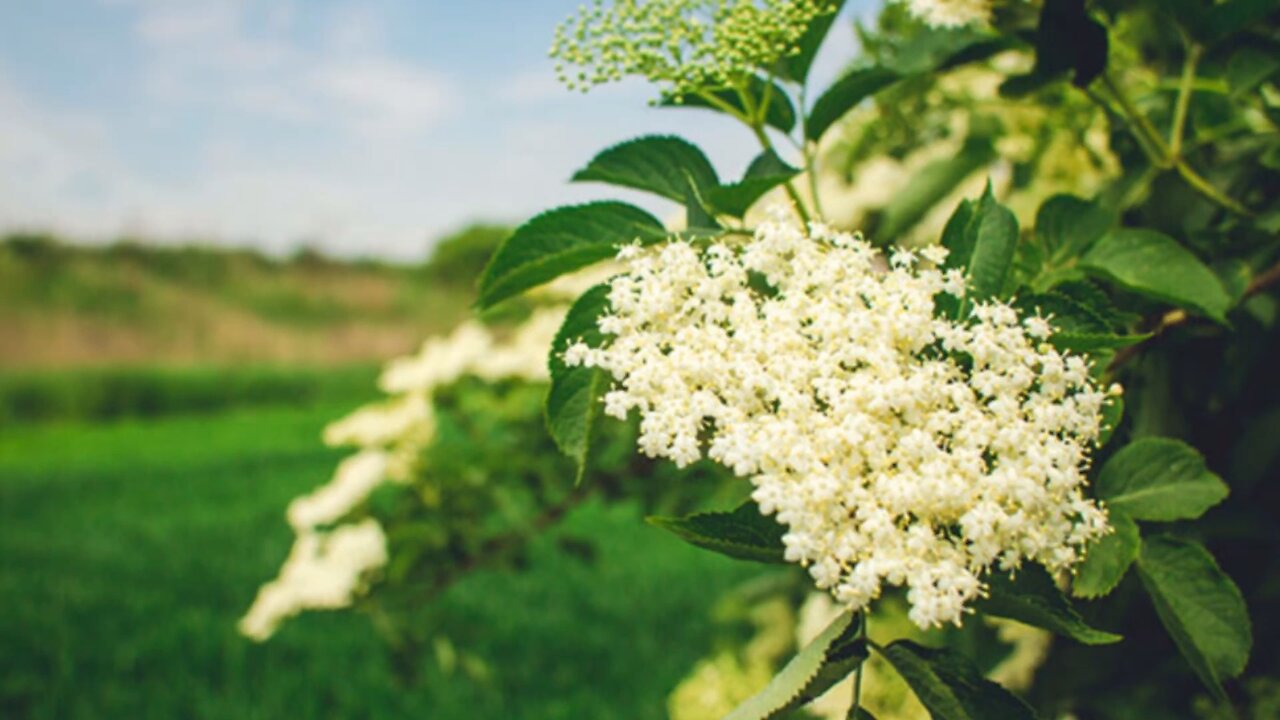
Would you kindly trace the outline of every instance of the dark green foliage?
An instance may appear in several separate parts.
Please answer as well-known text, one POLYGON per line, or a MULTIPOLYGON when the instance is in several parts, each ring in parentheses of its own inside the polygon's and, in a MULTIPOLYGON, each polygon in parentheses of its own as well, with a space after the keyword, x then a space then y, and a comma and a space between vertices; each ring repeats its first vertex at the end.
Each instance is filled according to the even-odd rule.
POLYGON ((806 130, 807 139, 817 140, 841 117, 865 99, 898 80, 900 76, 894 71, 877 67, 854 69, 838 80, 817 99, 810 114, 806 130))
POLYGON ((730 512, 706 512, 678 518, 672 517, 650 517, 646 520, 651 524, 673 533, 690 544, 735 558, 770 563, 781 563, 785 561, 782 540, 785 528, 770 517, 763 515, 755 502, 747 502, 730 512))
POLYGON ((716 172, 700 149, 687 141, 674 136, 645 136, 615 145, 601 152, 584 168, 573 175, 573 181, 596 181, 650 192, 684 204, 719 183, 716 172))
POLYGON ((717 212, 736 217, 742 217, 754 202, 771 189, 789 180, 799 173, 798 169, 791 167, 781 160, 773 150, 767 150, 754 159, 739 182, 710 188, 704 194, 709 206, 717 212))
POLYGON ((1145 437, 1128 445, 1114 455, 1103 467, 1096 480, 1096 491, 1099 498, 1105 500, 1108 507, 1136 520, 1153 521, 1170 521, 1196 518, 1227 497, 1228 489, 1221 479, 1206 468, 1203 457, 1193 448, 1177 440, 1145 437))
POLYGON ((606 201, 555 209, 537 216, 518 228, 495 252, 480 279, 478 306, 484 308, 565 274, 613 256, 621 246, 634 242, 653 242, 667 236, 660 222, 644 211, 624 203, 606 201))
POLYGON ((931 649, 906 640, 900 640, 878 650, 892 665, 908 684, 935 720, 1027 720, 1035 718, 1036 714, 1020 699, 982 676, 972 664, 960 654, 944 649, 931 649))
POLYGON ((1088 625, 1043 569, 1037 566, 1025 566, 1013 574, 995 573, 988 577, 990 596, 976 604, 979 610, 990 615, 1007 618, 1052 631, 1087 645, 1101 645, 1119 642, 1123 638, 1119 635, 1099 630, 1088 625))
POLYGON ((1163 623, 1187 661, 1208 687, 1219 697, 1226 697, 1220 682, 1243 673, 1252 643, 1249 616, 1239 590, 1227 575, 1221 571, 1211 555, 1200 544, 1168 536, 1159 536, 1144 540, 1137 564, 1139 574, 1163 623))
POLYGON ((591 347, 599 347, 605 339, 596 322, 608 309, 608 285, 600 285, 591 289, 577 300, 571 308, 552 345, 549 361, 552 381, 547 395, 545 412, 548 431, 561 451, 572 459, 576 466, 576 480, 581 481, 587 466, 591 442, 596 433, 595 427, 602 409, 602 396, 613 380, 602 368, 581 366, 568 367, 563 360, 563 353, 572 344, 582 342, 591 347))

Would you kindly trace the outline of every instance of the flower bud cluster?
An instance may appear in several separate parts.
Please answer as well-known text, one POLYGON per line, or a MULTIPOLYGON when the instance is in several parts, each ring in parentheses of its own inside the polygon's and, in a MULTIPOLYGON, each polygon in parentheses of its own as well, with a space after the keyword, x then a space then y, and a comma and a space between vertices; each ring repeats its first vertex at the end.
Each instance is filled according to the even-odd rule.
POLYGON ((962 321, 938 317, 937 298, 965 294, 962 271, 936 269, 946 258, 946 249, 896 250, 888 260, 863 239, 812 224, 808 234, 777 213, 740 247, 716 243, 702 250, 680 240, 649 248, 628 247, 619 255, 629 271, 610 282, 610 310, 598 324, 612 339, 602 348, 575 343, 565 351, 565 363, 605 368, 616 381, 604 398, 605 412, 617 418, 638 411, 640 451, 687 465, 706 455, 752 481, 759 508, 789 528, 783 538, 787 559, 805 565, 818 586, 855 610, 864 607, 888 585, 906 587, 912 621, 921 627, 960 622, 965 607, 984 592, 983 574, 993 567, 1011 570, 1030 560, 1057 572, 1074 565, 1084 544, 1108 531, 1105 513, 1082 493, 1091 444, 1098 434, 1104 394, 1093 385, 1084 359, 1061 353, 1048 344, 1049 324, 1041 317, 1022 318, 1004 302, 978 302, 962 321))
POLYGON ((607 5, 597 0, 557 27, 550 55, 557 60, 556 73, 569 88, 583 91, 636 74, 661 86, 671 97, 737 86, 755 69, 771 67, 781 59, 797 51, 799 40, 815 17, 832 11, 834 4, 820 0, 618 0, 607 5))

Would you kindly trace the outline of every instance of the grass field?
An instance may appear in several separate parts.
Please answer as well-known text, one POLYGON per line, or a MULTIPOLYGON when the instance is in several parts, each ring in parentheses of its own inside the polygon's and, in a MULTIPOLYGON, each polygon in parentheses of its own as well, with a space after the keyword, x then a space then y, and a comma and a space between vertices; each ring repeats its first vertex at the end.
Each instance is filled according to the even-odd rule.
POLYGON ((588 505, 569 518, 567 531, 601 537, 600 555, 591 565, 558 552, 549 539, 535 546, 529 570, 520 574, 478 573, 455 587, 436 604, 457 642, 485 660, 494 672, 487 685, 428 668, 417 687, 399 686, 366 619, 350 614, 312 614, 290 623, 267 645, 253 645, 236 634, 233 623, 286 555, 292 537, 281 515, 290 498, 326 479, 340 453, 323 448, 316 439, 325 422, 352 406, 348 403, 238 409, 211 414, 124 420, 103 424, 23 424, 0 432, 0 718, 459 718, 656 718, 665 716, 665 696, 710 644, 709 604, 751 569, 688 547, 639 522, 633 507, 588 505))

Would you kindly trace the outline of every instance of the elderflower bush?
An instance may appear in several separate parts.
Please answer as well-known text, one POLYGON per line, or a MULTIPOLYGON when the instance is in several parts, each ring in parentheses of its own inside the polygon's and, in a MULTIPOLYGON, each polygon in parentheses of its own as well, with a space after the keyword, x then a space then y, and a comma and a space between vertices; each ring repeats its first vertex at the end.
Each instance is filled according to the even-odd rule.
POLYGON ((377 518, 368 516, 344 522, 362 507, 375 490, 388 481, 405 486, 416 482, 438 491, 439 485, 421 475, 420 458, 435 437, 434 392, 468 375, 495 383, 505 379, 541 380, 546 374, 545 353, 564 314, 564 308, 546 308, 537 311, 506 339, 500 339, 477 322, 464 322, 447 337, 428 339, 416 355, 393 360, 382 374, 378 385, 393 398, 363 407, 328 426, 323 433, 326 444, 337 447, 356 446, 358 450, 339 464, 332 479, 311 493, 294 499, 287 508, 287 519, 298 537, 277 578, 264 585, 239 625, 244 635, 259 641, 268 639, 285 619, 305 610, 349 608, 366 588, 368 579, 388 563, 387 536, 377 518))
MULTIPOLYGON (((1278 637, 1275 513, 1280 396, 1275 390, 1280 310, 1280 79, 1278 11, 1261 1, 893 0, 854 28, 861 49, 827 88, 809 73, 828 34, 850 30, 841 0, 627 0, 595 3, 561 25, 551 47, 563 81, 577 91, 633 76, 654 84, 655 104, 713 111, 761 147, 742 175, 725 176, 692 141, 670 134, 626 139, 588 159, 573 179, 643 191, 674 205, 686 221, 675 231, 637 205, 606 199, 551 209, 527 221, 497 249, 477 284, 480 309, 508 304, 574 272, 598 272, 594 285, 579 290, 549 345, 546 386, 525 386, 538 408, 501 416, 519 431, 519 447, 451 455, 430 445, 409 475, 417 490, 386 514, 388 570, 435 589, 461 576, 477 557, 396 549, 396 522, 507 549, 508 534, 467 535, 498 515, 493 502, 453 514, 448 480, 478 463, 494 478, 511 472, 479 457, 544 458, 559 474, 539 481, 519 539, 553 524, 564 501, 587 493, 646 498, 652 524, 697 547, 761 565, 738 620, 773 630, 718 645, 671 697, 673 717, 702 711, 737 720, 832 712, 834 687, 848 717, 986 718, 1268 716, 1277 665, 1266 641, 1278 637), (814 596, 835 606, 820 629, 779 633, 814 596), (741 500, 690 513, 699 502, 659 502, 657 496, 687 492, 712 504, 722 482, 741 500)), ((413 637, 443 630, 405 608, 390 579, 386 590, 365 595, 380 614, 403 612, 392 626, 413 637)), ((423 423, 420 405, 398 403, 379 411, 402 419, 396 438, 423 423)), ((378 445, 390 469, 412 461, 389 440, 378 445)), ((323 516, 332 499, 319 496, 302 515, 323 516)))

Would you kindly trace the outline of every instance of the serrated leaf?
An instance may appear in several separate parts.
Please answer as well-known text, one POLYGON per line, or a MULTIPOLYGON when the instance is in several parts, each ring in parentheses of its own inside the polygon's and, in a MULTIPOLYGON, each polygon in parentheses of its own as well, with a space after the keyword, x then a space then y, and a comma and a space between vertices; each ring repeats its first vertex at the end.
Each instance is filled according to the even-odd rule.
POLYGON ((1169 536, 1157 536, 1143 541, 1137 564, 1138 572, 1163 624, 1184 657, 1204 683, 1221 699, 1227 699, 1220 681, 1239 675, 1246 666, 1252 643, 1251 627, 1246 606, 1237 586, 1218 566, 1211 554, 1201 544, 1169 536))
POLYGON ((1104 596, 1113 591, 1138 556, 1141 540, 1138 525, 1124 513, 1117 510, 1110 510, 1109 517, 1112 532, 1090 543, 1086 548, 1084 561, 1078 565, 1072 585, 1072 592, 1076 597, 1091 599, 1104 596))
POLYGON ((881 649, 881 653, 908 684, 934 720, 1034 720, 1036 714, 1026 703, 997 684, 984 678, 969 660, 951 650, 927 648, 907 640, 899 640, 881 649))
POLYGON ((725 720, 767 720, 778 717, 800 707, 818 697, 860 665, 867 657, 866 645, 857 635, 860 621, 851 612, 844 612, 788 662, 763 690, 739 705, 725 720))
POLYGON ((827 0, 824 4, 823 13, 811 21, 805 32, 797 42, 795 52, 779 63, 779 77, 800 84, 804 83, 821 46, 837 16, 845 4, 845 0, 827 0))
POLYGON ((573 304, 553 341, 548 363, 551 380, 545 407, 545 419, 549 433, 562 452, 574 460, 577 468, 576 482, 581 482, 587 466, 590 445, 601 409, 601 398, 612 380, 607 372, 599 368, 580 366, 568 367, 563 360, 563 353, 571 344, 581 341, 592 347, 600 347, 607 339, 598 326, 598 318, 608 310, 608 285, 602 284, 589 289, 573 304))
POLYGON ((572 181, 598 181, 649 192, 682 203, 687 202, 692 195, 718 185, 719 181, 715 171, 703 152, 695 145, 677 136, 645 136, 614 145, 596 155, 586 167, 574 174, 572 181))
POLYGON ((680 518, 664 517, 650 517, 645 520, 655 526, 672 532, 690 544, 736 558, 768 563, 785 563, 782 539, 786 529, 771 517, 763 515, 756 503, 748 501, 731 512, 717 512, 699 513, 680 518))
POLYGON ((1143 438, 1127 445, 1110 458, 1100 471, 1096 484, 1096 493, 1109 507, 1119 510, 1136 520, 1163 521, 1194 519, 1227 497, 1229 489, 1218 476, 1207 469, 1203 457, 1193 448, 1180 441, 1166 438, 1143 438))
POLYGON ((809 115, 805 130, 807 139, 817 141, 837 121, 862 101, 901 79, 901 75, 889 69, 878 67, 853 69, 833 83, 815 102, 809 115))
MULTIPOLYGON (((789 97, 783 88, 776 83, 767 84, 762 78, 753 75, 748 84, 748 91, 757 103, 763 100, 766 87, 772 87, 769 93, 770 103, 766 113, 765 124, 787 133, 794 129, 796 122, 796 113, 789 97)), ((720 112, 722 110, 706 98, 695 94, 688 94, 676 96, 665 96, 658 102, 661 107, 682 107, 708 109, 720 112)), ((716 100, 745 115, 746 110, 736 90, 729 89, 710 93, 716 100)))
POLYGON ((944 267, 963 269, 967 282, 967 290, 964 298, 954 305, 953 317, 964 317, 974 302, 998 296, 1003 288, 1010 269, 1018 237, 1017 221, 1012 212, 996 202, 989 183, 985 192, 977 201, 964 200, 949 220, 943 234, 942 244, 950 251, 944 267))
POLYGON ((978 610, 986 614, 1010 619, 1051 631, 1087 645, 1101 645, 1119 642, 1122 636, 1096 629, 1087 624, 1054 583, 1051 577, 1040 566, 1024 565, 1013 578, 1004 573, 996 573, 988 578, 989 596, 976 604, 978 610))
POLYGON ((1098 204, 1086 201, 1072 195, 1060 194, 1047 199, 1038 210, 1035 223, 1035 236, 1046 252, 1047 260, 1050 265, 1056 267, 1068 262, 1081 255, 1114 224, 1113 215, 1098 204))
POLYGON ((606 201, 557 208, 538 215, 520 227, 499 246, 480 277, 478 307, 484 308, 565 274, 616 255, 619 247, 634 242, 657 242, 668 236, 660 222, 647 212, 625 203, 606 201))
POLYGON ((1081 259, 1083 268, 1128 290, 1203 314, 1220 322, 1225 322, 1225 315, 1230 306, 1230 298, 1213 272, 1189 251, 1167 236, 1149 229, 1118 229, 1105 234, 1081 259))
POLYGON ((760 197, 773 188, 789 180, 799 173, 799 170, 786 164, 773 150, 767 150, 755 158, 749 166, 742 180, 737 183, 712 188, 706 192, 706 198, 709 204, 716 212, 734 217, 742 217, 747 211, 760 197))

